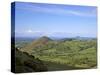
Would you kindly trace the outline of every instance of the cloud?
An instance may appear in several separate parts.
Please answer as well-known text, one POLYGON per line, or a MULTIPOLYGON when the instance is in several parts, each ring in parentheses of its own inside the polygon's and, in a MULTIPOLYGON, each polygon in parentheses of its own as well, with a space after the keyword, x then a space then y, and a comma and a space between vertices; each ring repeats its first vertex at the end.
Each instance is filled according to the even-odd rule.
POLYGON ((34 31, 30 29, 29 29, 24 32, 22 33, 32 34, 41 33, 41 31, 34 31))
MULTIPOLYGON (((58 5, 59 6, 55 5, 47 5, 43 4, 45 5, 37 4, 25 4, 22 6, 16 6, 17 9, 25 10, 31 12, 38 12, 47 13, 54 14, 58 15, 56 14, 61 15, 72 15, 85 17, 83 16, 87 17, 85 16, 89 17, 93 17, 96 16, 96 12, 97 13, 95 9, 86 11, 84 11, 86 10, 82 11, 78 9, 78 10, 69 9, 62 7, 61 7, 58 5)), ((67 6, 66 5, 66 7, 67 7, 67 6)))
POLYGON ((26 31, 29 33, 30 33, 34 32, 31 30, 26 31))

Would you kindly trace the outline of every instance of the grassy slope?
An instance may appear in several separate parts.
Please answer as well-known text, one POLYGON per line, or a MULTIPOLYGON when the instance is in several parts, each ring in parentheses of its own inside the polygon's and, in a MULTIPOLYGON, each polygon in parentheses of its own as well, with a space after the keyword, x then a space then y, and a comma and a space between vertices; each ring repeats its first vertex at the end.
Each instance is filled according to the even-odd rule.
POLYGON ((55 45, 52 46, 55 46, 47 50, 45 50, 41 48, 42 51, 39 53, 34 53, 40 56, 37 56, 42 60, 52 62, 56 63, 54 62, 61 64, 66 64, 70 66, 82 68, 91 68, 97 65, 96 62, 97 64, 96 54, 97 56, 96 51, 96 42, 94 41, 77 41, 73 40, 75 41, 66 41, 66 42, 55 45))
POLYGON ((41 39, 41 38, 38 40, 34 41, 30 44, 26 45, 23 49, 22 47, 22 50, 27 52, 33 55, 35 55, 35 57, 37 57, 47 63, 45 63, 49 69, 50 70, 56 70, 58 68, 61 70, 68 69, 73 68, 71 69, 78 68, 92 68, 96 66, 97 64, 97 58, 96 60, 97 56, 96 57, 97 53, 97 44, 96 40, 72 40, 68 41, 70 40, 60 41, 53 41, 47 38, 46 39, 44 38, 41 39), (64 67, 60 67, 64 65, 65 65, 64 67))

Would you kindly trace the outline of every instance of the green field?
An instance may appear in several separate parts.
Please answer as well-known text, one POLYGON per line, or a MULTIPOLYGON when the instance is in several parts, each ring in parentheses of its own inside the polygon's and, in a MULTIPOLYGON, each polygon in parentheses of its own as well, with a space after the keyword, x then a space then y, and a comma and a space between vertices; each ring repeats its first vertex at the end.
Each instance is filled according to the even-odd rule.
MULTIPOLYGON (((47 37, 42 37, 40 38, 24 45, 23 44, 25 43, 23 42, 24 43, 20 43, 24 46, 22 47, 21 45, 20 51, 25 52, 26 52, 30 55, 36 56, 34 57, 41 59, 39 60, 43 61, 44 65, 47 66, 48 71, 63 70, 81 69, 85 69, 94 68, 97 66, 97 40, 95 39, 73 39, 75 38, 71 39, 55 40, 53 40, 47 37)), ((16 43, 18 44, 21 42, 17 43, 19 42, 16 43)))

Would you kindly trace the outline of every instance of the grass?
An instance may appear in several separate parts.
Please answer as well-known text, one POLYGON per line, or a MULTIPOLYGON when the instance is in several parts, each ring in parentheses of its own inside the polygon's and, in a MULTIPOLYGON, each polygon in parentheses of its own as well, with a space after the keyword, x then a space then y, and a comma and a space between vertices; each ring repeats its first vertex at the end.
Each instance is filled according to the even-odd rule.
POLYGON ((57 41, 53 41, 52 39, 52 41, 48 39, 46 39, 46 42, 45 39, 41 39, 43 40, 36 40, 36 41, 31 43, 31 47, 30 44, 26 48, 29 48, 29 53, 28 51, 24 46, 25 51, 27 50, 28 53, 35 56, 37 58, 38 58, 44 62, 49 70, 57 70, 72 69, 80 69, 89 68, 93 68, 97 66, 97 41, 96 39, 88 40, 77 40, 73 39, 71 40, 57 41), (43 43, 45 42, 45 44, 43 43), (61 67, 62 66, 64 67, 61 67))

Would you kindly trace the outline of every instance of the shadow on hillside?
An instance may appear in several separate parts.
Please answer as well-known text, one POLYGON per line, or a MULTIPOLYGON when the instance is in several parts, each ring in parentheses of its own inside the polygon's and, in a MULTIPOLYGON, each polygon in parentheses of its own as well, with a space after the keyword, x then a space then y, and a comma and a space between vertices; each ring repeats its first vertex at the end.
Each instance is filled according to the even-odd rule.
POLYGON ((47 69, 46 65, 44 65, 43 61, 39 60, 41 59, 35 58, 32 54, 32 56, 25 52, 23 52, 19 51, 16 47, 15 58, 15 72, 17 73, 21 73, 32 72, 36 72, 47 71, 47 69))

